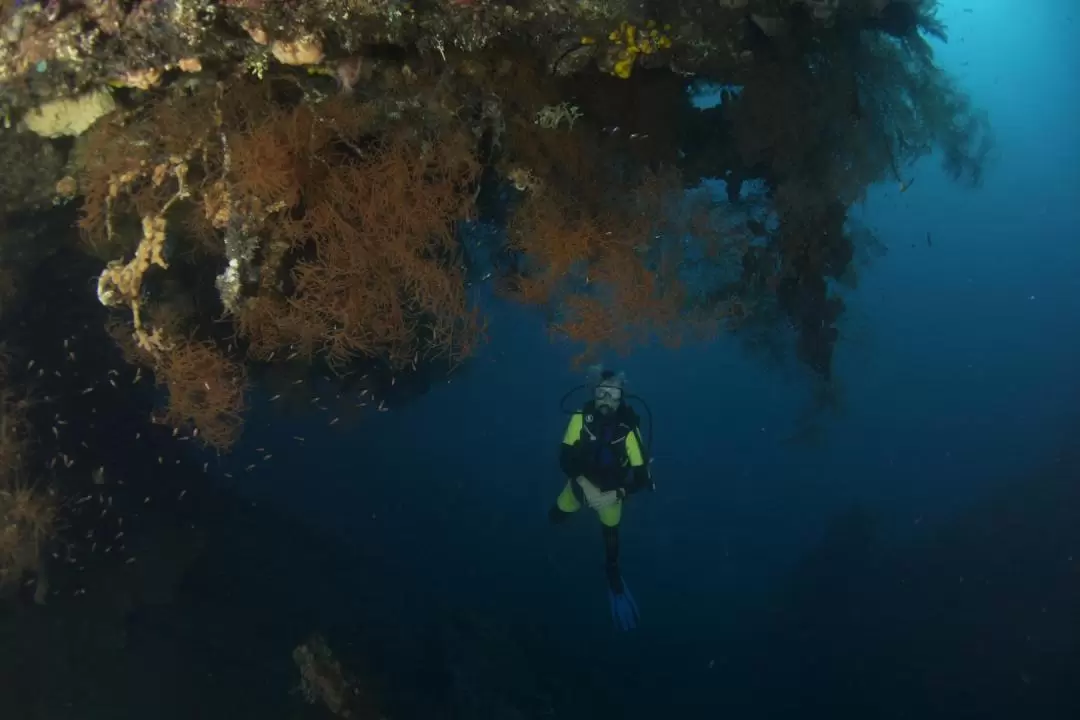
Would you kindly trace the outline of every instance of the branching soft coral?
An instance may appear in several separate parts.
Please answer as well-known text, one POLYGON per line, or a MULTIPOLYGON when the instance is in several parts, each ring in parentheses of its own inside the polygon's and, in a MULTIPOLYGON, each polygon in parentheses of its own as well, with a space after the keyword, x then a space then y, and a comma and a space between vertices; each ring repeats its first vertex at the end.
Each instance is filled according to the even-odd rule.
POLYGON ((0 357, 0 591, 20 581, 24 573, 37 570, 44 546, 55 533, 57 518, 57 504, 54 496, 24 479, 24 450, 26 430, 25 412, 26 402, 15 397, 6 386, 4 358, 0 357))
POLYGON ((171 168, 188 163, 197 155, 203 177, 212 174, 218 162, 212 153, 205 152, 207 142, 213 138, 216 90, 211 89, 193 95, 164 99, 136 117, 125 117, 118 113, 97 123, 77 147, 76 158, 78 185, 82 198, 79 226, 84 239, 92 251, 108 258, 122 254, 130 248, 129 237, 116 229, 128 215, 137 218, 159 213, 176 191, 171 168))
POLYGON ((0 589, 19 581, 25 572, 37 570, 45 545, 55 534, 57 515, 57 503, 48 493, 23 483, 12 483, 0 489, 0 589))
POLYGON ((242 426, 245 401, 246 378, 244 368, 225 357, 212 342, 186 339, 171 343, 166 351, 156 358, 155 371, 158 381, 167 388, 169 399, 165 421, 175 427, 192 427, 194 434, 205 444, 217 450, 228 450, 237 439, 242 426))
MULTIPOLYGON (((678 208, 671 205, 670 197, 681 195, 678 177, 646 173, 632 186, 601 182, 596 176, 581 186, 594 189, 594 193, 570 197, 557 191, 546 177, 543 192, 528 192, 509 224, 509 244, 518 255, 518 274, 510 284, 512 297, 531 303, 548 305, 553 315, 552 330, 585 347, 578 361, 587 361, 605 348, 627 352, 632 346, 655 339, 676 342, 683 336, 689 315, 677 257, 685 232, 678 208), (622 193, 610 191, 622 187, 622 193)), ((593 175, 604 173, 602 164, 593 175)))
MULTIPOLYGON (((340 366, 357 357, 378 358, 399 369, 423 357, 440 356, 455 360, 476 340, 480 325, 466 298, 455 224, 469 216, 473 202, 473 185, 479 172, 471 138, 460 126, 422 135, 404 130, 388 130, 377 140, 362 143, 333 118, 311 124, 303 119, 284 115, 273 121, 286 127, 276 138, 290 137, 290 166, 305 201, 279 227, 279 237, 301 253, 290 269, 290 290, 257 298, 238 314, 240 327, 256 356, 264 357, 286 345, 303 354, 322 352, 332 366, 340 366), (296 167, 312 168, 298 176, 296 167)), ((300 107, 293 114, 308 114, 314 111, 300 107)))
POLYGON ((289 112, 275 109, 270 120, 244 131, 235 131, 229 135, 231 190, 239 197, 252 196, 267 206, 279 201, 291 208, 299 202, 304 168, 304 158, 298 156, 297 151, 301 149, 293 146, 283 125, 310 122, 313 115, 304 108, 289 112))

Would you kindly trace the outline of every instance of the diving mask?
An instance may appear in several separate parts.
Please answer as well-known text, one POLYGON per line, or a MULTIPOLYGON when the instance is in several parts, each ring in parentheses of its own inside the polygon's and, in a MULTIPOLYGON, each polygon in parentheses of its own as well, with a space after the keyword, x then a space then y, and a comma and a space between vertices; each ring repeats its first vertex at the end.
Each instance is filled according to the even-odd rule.
POLYGON ((618 408, 621 402, 623 393, 622 388, 615 385, 605 384, 600 384, 594 390, 594 402, 596 407, 599 412, 604 413, 612 412, 618 408))

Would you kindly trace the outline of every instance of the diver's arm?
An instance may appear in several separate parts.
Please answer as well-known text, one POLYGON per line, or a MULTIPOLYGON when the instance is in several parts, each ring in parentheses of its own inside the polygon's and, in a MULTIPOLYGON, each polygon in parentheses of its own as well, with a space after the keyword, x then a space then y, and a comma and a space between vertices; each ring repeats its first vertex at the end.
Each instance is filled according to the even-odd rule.
POLYGON ((580 435, 583 424, 583 417, 581 413, 574 413, 571 417, 564 435, 560 451, 559 461, 561 470, 568 478, 573 479, 582 474, 583 465, 579 448, 580 435))
POLYGON ((559 458, 559 462, 561 470, 568 478, 573 479, 583 474, 578 447, 564 442, 561 446, 559 458))
POLYGON ((620 488, 620 495, 623 497, 634 494, 644 489, 654 489, 649 468, 647 464, 632 467, 630 483, 620 488))
POLYGON ((651 490, 654 489, 648 459, 645 453, 639 432, 635 430, 627 434, 626 441, 627 456, 631 466, 631 475, 630 482, 619 489, 620 496, 625 497, 647 488, 651 490))

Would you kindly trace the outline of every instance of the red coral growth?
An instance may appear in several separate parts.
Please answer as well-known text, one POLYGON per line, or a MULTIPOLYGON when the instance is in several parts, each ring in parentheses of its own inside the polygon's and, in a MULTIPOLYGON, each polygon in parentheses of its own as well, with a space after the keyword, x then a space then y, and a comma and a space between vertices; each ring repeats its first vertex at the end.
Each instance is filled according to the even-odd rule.
MULTIPOLYGON (((78 186, 82 196, 79 225, 84 240, 93 251, 111 260, 131 250, 124 244, 131 241, 131 236, 118 232, 124 221, 158 214, 177 192, 175 176, 169 169, 181 160, 193 156, 213 138, 216 124, 214 90, 206 90, 194 95, 163 99, 132 119, 119 114, 96 123, 77 150, 78 186)), ((202 152, 198 181, 217 172, 219 162, 213 153, 202 152)))
POLYGON ((479 332, 479 322, 467 301, 455 225, 470 214, 473 202, 473 186, 480 168, 473 155, 473 140, 462 127, 420 136, 410 131, 384 131, 376 142, 361 132, 371 124, 361 106, 349 112, 344 100, 314 109, 303 107, 281 113, 233 144, 236 188, 268 202, 273 199, 291 206, 276 225, 278 238, 295 249, 297 258, 290 270, 291 286, 286 294, 259 297, 240 313, 239 325, 255 356, 264 357, 285 345, 302 354, 324 353, 330 365, 341 365, 359 356, 378 358, 398 369, 434 354, 456 361, 469 351, 479 332))
POLYGON ((26 480, 24 474, 24 451, 27 429, 25 413, 28 405, 26 400, 17 398, 6 384, 6 358, 0 355, 0 591, 20 581, 25 573, 37 571, 46 544, 56 532, 57 504, 54 496, 26 480))
POLYGON ((297 156, 297 148, 291 144, 285 125, 305 121, 310 122, 310 113, 300 110, 290 113, 276 110, 274 118, 246 131, 233 133, 230 137, 232 189, 242 196, 253 196, 266 205, 281 201, 290 208, 299 202, 302 178, 301 158, 297 156))
POLYGON ((243 421, 246 382, 244 368, 225 357, 212 342, 189 339, 175 344, 156 359, 155 373, 159 382, 167 388, 169 397, 165 421, 175 427, 193 427, 196 435, 204 444, 219 450, 227 450, 239 436, 243 421))
POLYGON ((111 239, 111 220, 134 205, 124 190, 142 174, 151 156, 150 148, 141 142, 137 136, 118 122, 106 120, 96 124, 87 135, 85 143, 80 148, 78 184, 83 196, 79 224, 84 239, 91 248, 107 257, 117 255, 116 248, 106 247, 111 239))
POLYGON ((18 481, 0 485, 0 589, 20 581, 24 573, 37 571, 46 545, 56 532, 57 503, 48 493, 27 484, 18 481))
POLYGON ((680 267, 687 227, 682 180, 675 172, 660 171, 661 161, 627 163, 627 156, 638 157, 640 143, 621 132, 590 126, 598 109, 596 102, 574 128, 543 129, 535 120, 537 111, 558 101, 557 88, 523 70, 503 87, 505 130, 498 170, 523 194, 509 221, 508 238, 517 266, 507 285, 512 299, 547 306, 555 332, 585 346, 580 361, 606 349, 629 350, 633 345, 657 339, 676 343, 689 331, 689 318, 700 314, 690 306, 680 267))
POLYGON ((679 210, 669 206, 671 197, 682 193, 677 177, 645 175, 635 187, 616 192, 622 185, 603 182, 604 163, 582 176, 583 168, 576 169, 575 187, 582 191, 572 197, 557 190, 558 177, 566 168, 554 172, 555 181, 545 178, 539 191, 531 191, 510 221, 510 246, 520 254, 519 275, 513 280, 511 295, 521 301, 549 305, 554 315, 552 330, 586 347, 577 361, 588 360, 607 347, 622 352, 637 344, 656 339, 677 343, 686 329, 685 291, 679 276, 679 238, 683 228, 674 222, 679 210), (666 235, 675 242, 662 243, 666 235))

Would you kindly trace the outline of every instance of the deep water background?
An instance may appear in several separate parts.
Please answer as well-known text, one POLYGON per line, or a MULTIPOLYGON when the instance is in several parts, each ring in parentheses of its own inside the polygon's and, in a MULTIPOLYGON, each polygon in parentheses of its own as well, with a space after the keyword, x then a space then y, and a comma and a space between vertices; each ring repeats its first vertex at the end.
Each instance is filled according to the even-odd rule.
POLYGON ((837 352, 835 407, 808 417, 816 384, 794 359, 776 366, 746 352, 735 337, 679 349, 645 348, 607 362, 624 370, 653 413, 656 492, 631 499, 623 520, 623 571, 643 611, 641 628, 616 634, 607 615, 599 523, 586 512, 559 529, 548 526, 545 513, 563 484, 556 457, 565 422, 558 399, 585 377, 571 365, 576 349, 551 340, 541 316, 477 289, 492 340, 462 369, 390 412, 343 412, 329 384, 298 385, 278 401, 256 388, 244 438, 229 458, 213 461, 215 476, 242 500, 198 508, 195 516, 218 518, 207 547, 168 601, 143 601, 126 618, 130 682, 158 701, 157 717, 295 716, 280 704, 298 680, 288 652, 312 632, 321 632, 390 718, 690 717, 789 718, 1080 718, 1080 447, 1080 322, 1080 101, 1075 10, 1069 1, 945 3, 951 43, 938 49, 939 59, 992 117, 999 149, 980 190, 952 186, 932 157, 905 173, 916 180, 904 194, 894 184, 875 188, 856 214, 890 250, 860 271, 858 289, 841 289, 849 303, 837 352))
MULTIPOLYGON (((492 340, 467 367, 404 408, 345 419, 336 425, 254 398, 253 420, 232 462, 241 492, 348 546, 354 566, 336 569, 365 591, 345 614, 387 648, 381 671, 396 688, 501 695, 500 687, 551 686, 611 717, 708 716, 736 710, 740 717, 1080 717, 1075 681, 1080 677, 1080 528, 1076 522, 1080 380, 1080 242, 1080 143, 1075 10, 1069 3, 949 2, 942 13, 953 41, 938 49, 940 60, 991 115, 999 147, 982 188, 973 191, 951 185, 931 157, 910 172, 916 182, 902 195, 894 185, 876 187, 858 213, 890 250, 861 271, 859 288, 850 291, 837 360, 839 407, 818 417, 814 442, 791 441, 814 387, 795 362, 769 367, 730 338, 674 351, 650 347, 607 362, 622 368, 653 411, 656 493, 633 498, 623 518, 623 567, 644 614, 640 630, 619 636, 608 623, 598 523, 584 512, 566 527, 550 528, 544 514, 562 485, 556 454, 565 421, 558 398, 584 378, 570 366, 575 349, 551 341, 539 316, 480 292, 492 340), (437 627, 463 623, 452 640, 435 631, 475 677, 440 683, 406 669, 437 627), (240 469, 261 454, 255 447, 276 447, 274 461, 247 475, 240 469), (503 642, 528 658, 507 658, 503 642)), ((496 712, 479 700, 475 717, 496 712)))

